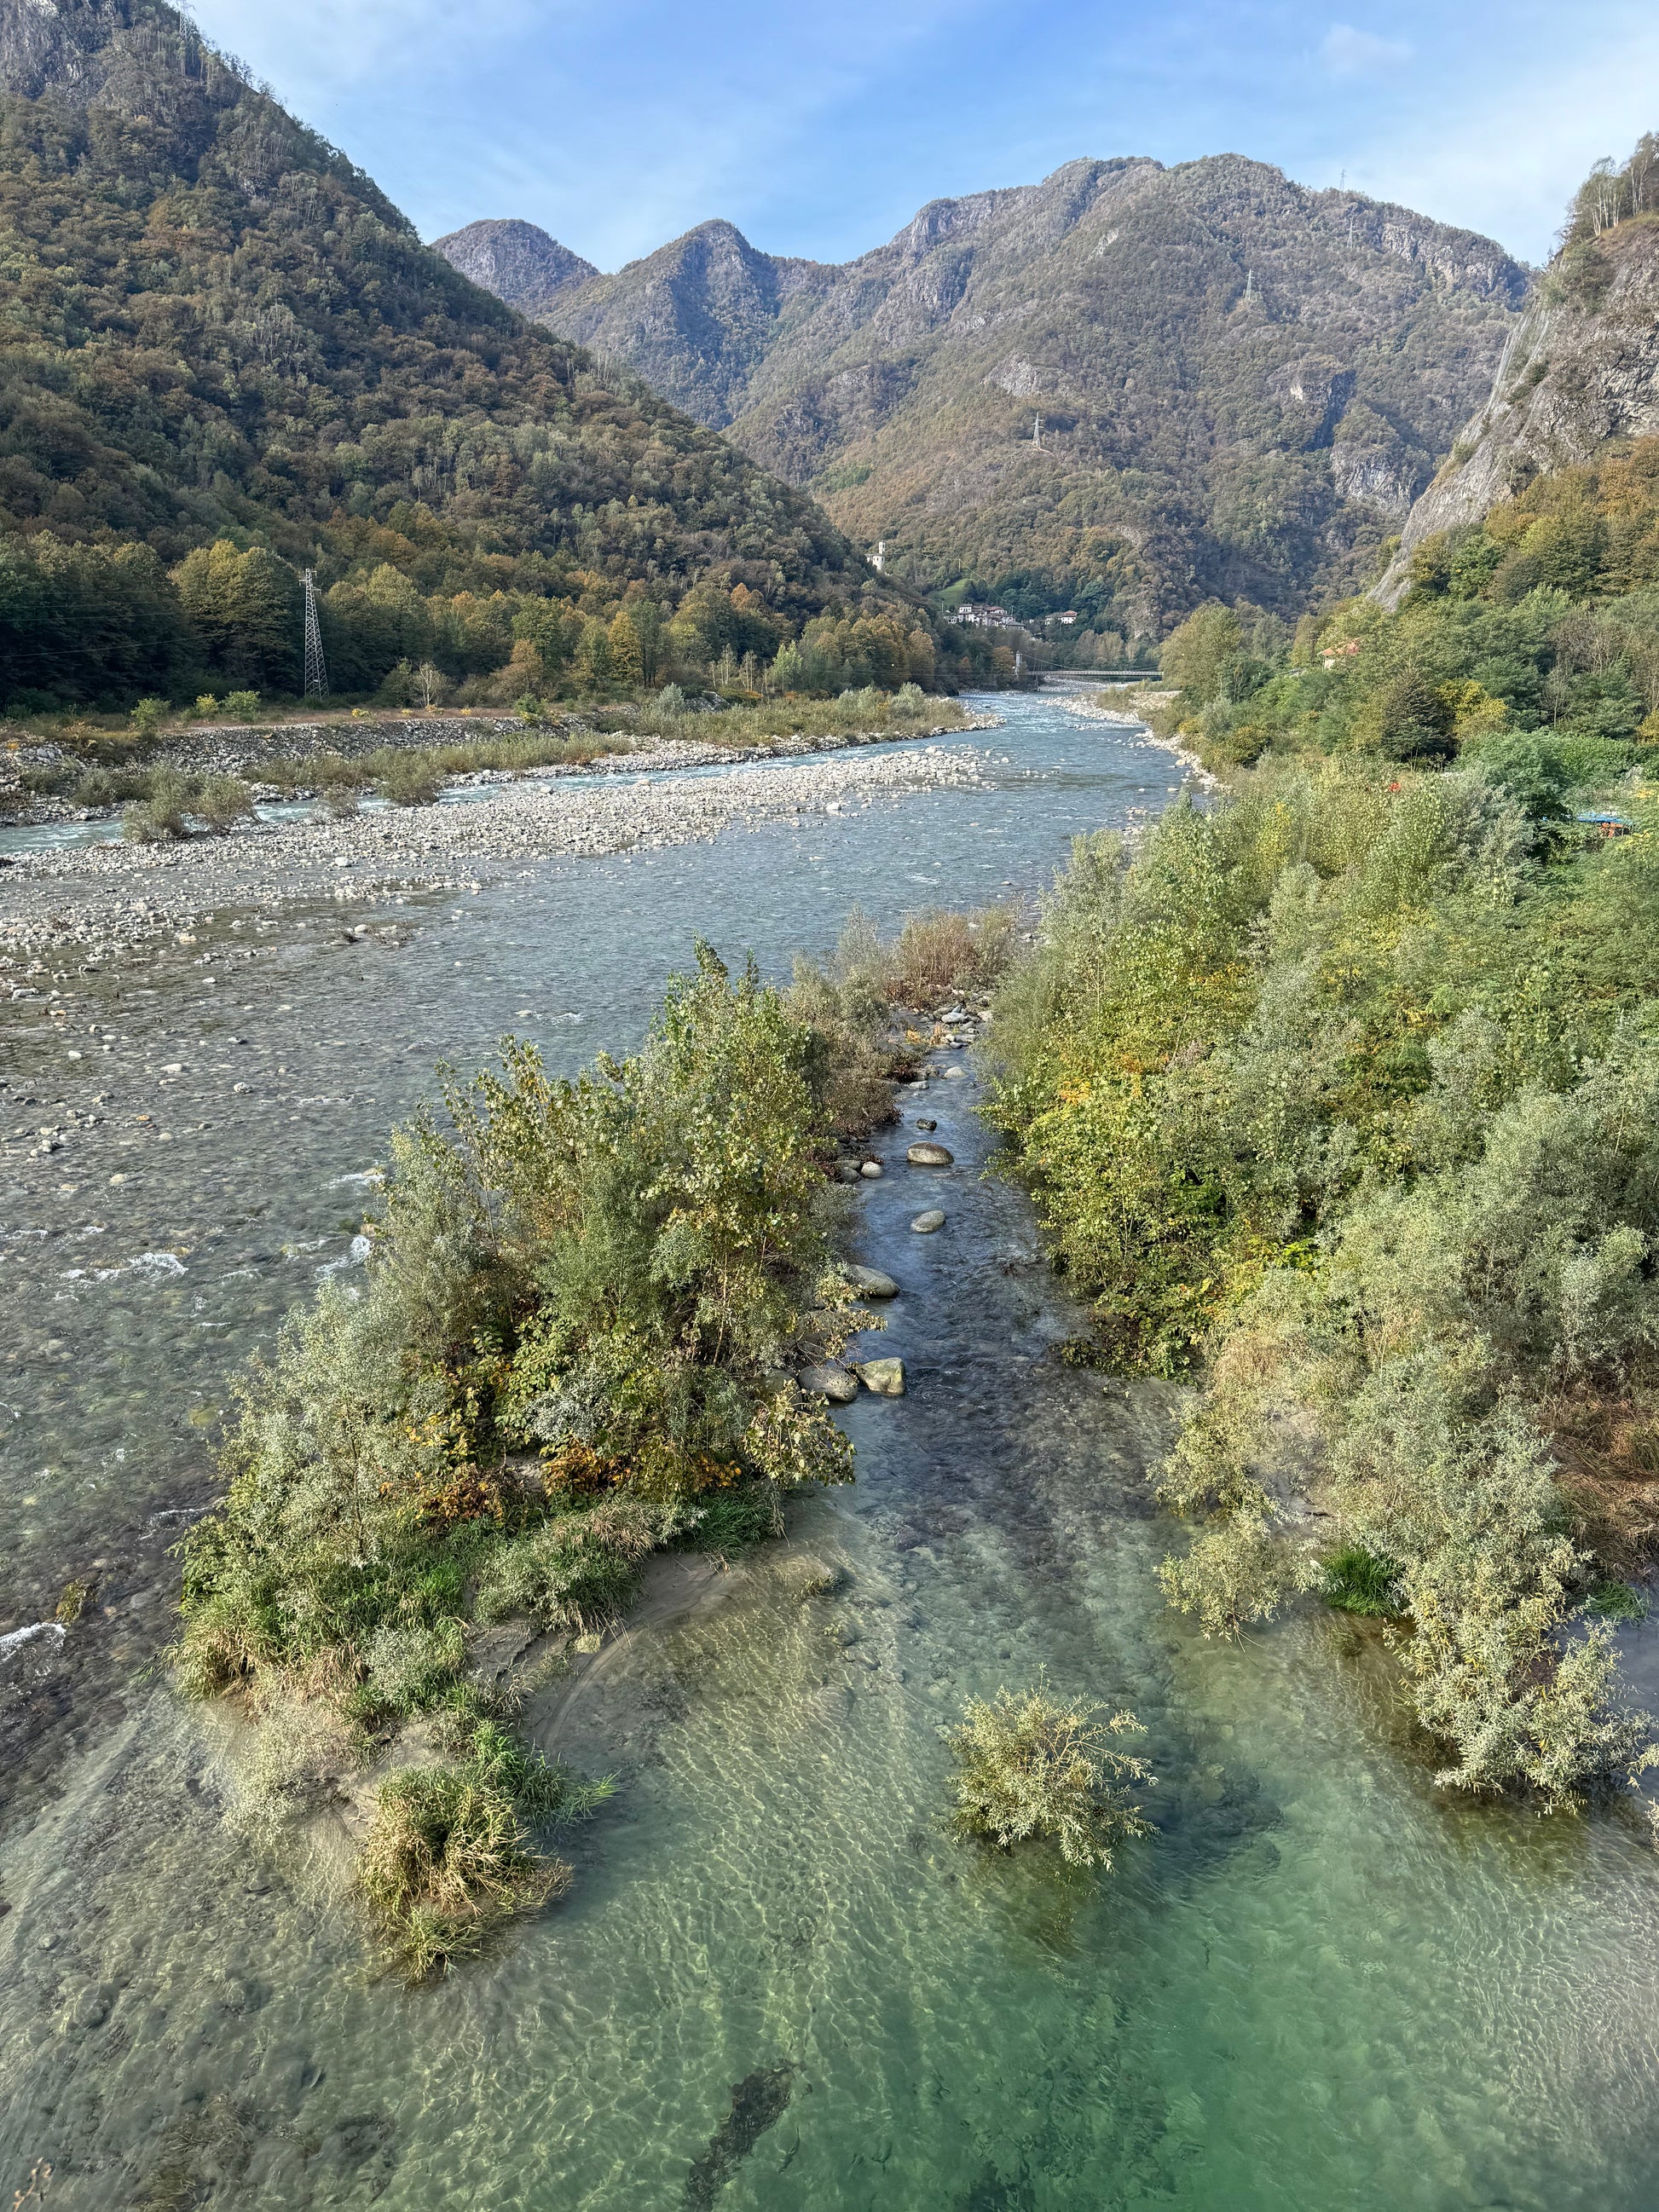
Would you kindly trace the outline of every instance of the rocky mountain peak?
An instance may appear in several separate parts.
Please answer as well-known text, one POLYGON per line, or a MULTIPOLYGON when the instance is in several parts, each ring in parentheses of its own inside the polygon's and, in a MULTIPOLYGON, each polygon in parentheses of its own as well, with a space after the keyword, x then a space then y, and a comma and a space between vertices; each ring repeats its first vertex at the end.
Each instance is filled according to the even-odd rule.
POLYGON ((517 219, 482 219, 434 241, 434 248, 472 282, 525 313, 537 317, 550 307, 559 294, 600 275, 596 267, 532 223, 517 219))

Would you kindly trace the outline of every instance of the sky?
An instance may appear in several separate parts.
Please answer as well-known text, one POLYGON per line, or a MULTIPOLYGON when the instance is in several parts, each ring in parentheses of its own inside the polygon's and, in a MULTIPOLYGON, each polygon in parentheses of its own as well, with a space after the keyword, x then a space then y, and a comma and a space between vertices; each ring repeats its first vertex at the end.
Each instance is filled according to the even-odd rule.
POLYGON ((241 56, 295 112, 364 167, 429 239, 479 217, 522 216, 608 270, 717 216, 769 252, 842 261, 886 240, 928 199, 1036 179, 1079 155, 1150 155, 1169 164, 1227 150, 1268 161, 1309 185, 1347 185, 1491 235, 1524 260, 1546 259, 1569 196, 1599 156, 1623 160, 1643 130, 1659 128, 1659 8, 1641 0, 1400 0, 1386 10, 1207 0, 830 0, 811 9, 777 0, 196 0, 192 13, 213 43, 241 56))

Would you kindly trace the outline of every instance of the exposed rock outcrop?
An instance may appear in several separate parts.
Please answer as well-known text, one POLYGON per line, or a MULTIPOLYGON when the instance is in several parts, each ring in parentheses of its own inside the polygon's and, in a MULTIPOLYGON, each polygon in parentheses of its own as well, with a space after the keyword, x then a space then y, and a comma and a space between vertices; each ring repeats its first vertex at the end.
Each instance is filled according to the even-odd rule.
POLYGON ((1504 349, 1491 396, 1454 448, 1453 458, 1413 505, 1402 531, 1400 551, 1373 595, 1387 606, 1396 606, 1409 585, 1412 555, 1428 538, 1480 521, 1492 507, 1524 489, 1535 477, 1590 459, 1607 441, 1659 433, 1659 222, 1650 216, 1619 224, 1595 240, 1589 252, 1563 258, 1541 284, 1504 349))

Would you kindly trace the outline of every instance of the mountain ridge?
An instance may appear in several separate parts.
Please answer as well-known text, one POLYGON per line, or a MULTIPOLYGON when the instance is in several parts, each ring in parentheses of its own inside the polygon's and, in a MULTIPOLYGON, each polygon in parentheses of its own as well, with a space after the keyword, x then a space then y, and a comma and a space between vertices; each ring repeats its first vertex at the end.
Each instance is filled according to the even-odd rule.
POLYGON ((1384 605, 1395 607, 1411 586, 1414 557, 1425 541, 1481 523, 1494 507, 1523 492, 1536 480, 1592 462, 1607 445, 1659 434, 1659 137, 1649 135, 1623 173, 1594 174, 1578 197, 1563 246, 1506 343, 1489 393, 1454 446, 1450 459, 1406 517, 1398 552, 1372 594, 1384 605))
POLYGON ((723 428, 773 473, 813 493, 854 537, 888 542, 890 560, 922 587, 966 578, 1046 595, 1057 605, 1093 592, 1088 612, 1106 628, 1155 632, 1209 593, 1277 603, 1356 587, 1486 387, 1530 278, 1494 241, 1356 193, 1308 191, 1268 165, 1228 155, 1172 167, 1131 155, 1069 162, 1041 182, 929 202, 885 244, 840 265, 763 254, 727 222, 705 223, 620 270, 563 290, 544 318, 551 328, 632 368, 696 418, 723 428))

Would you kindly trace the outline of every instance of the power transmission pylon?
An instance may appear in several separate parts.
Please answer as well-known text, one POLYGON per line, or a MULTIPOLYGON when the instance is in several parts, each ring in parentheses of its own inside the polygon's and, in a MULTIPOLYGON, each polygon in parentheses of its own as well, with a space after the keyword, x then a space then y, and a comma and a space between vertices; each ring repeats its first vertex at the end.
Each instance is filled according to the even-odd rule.
POLYGON ((318 614, 313 572, 309 569, 303 572, 304 610, 304 696, 326 697, 329 687, 318 614))

